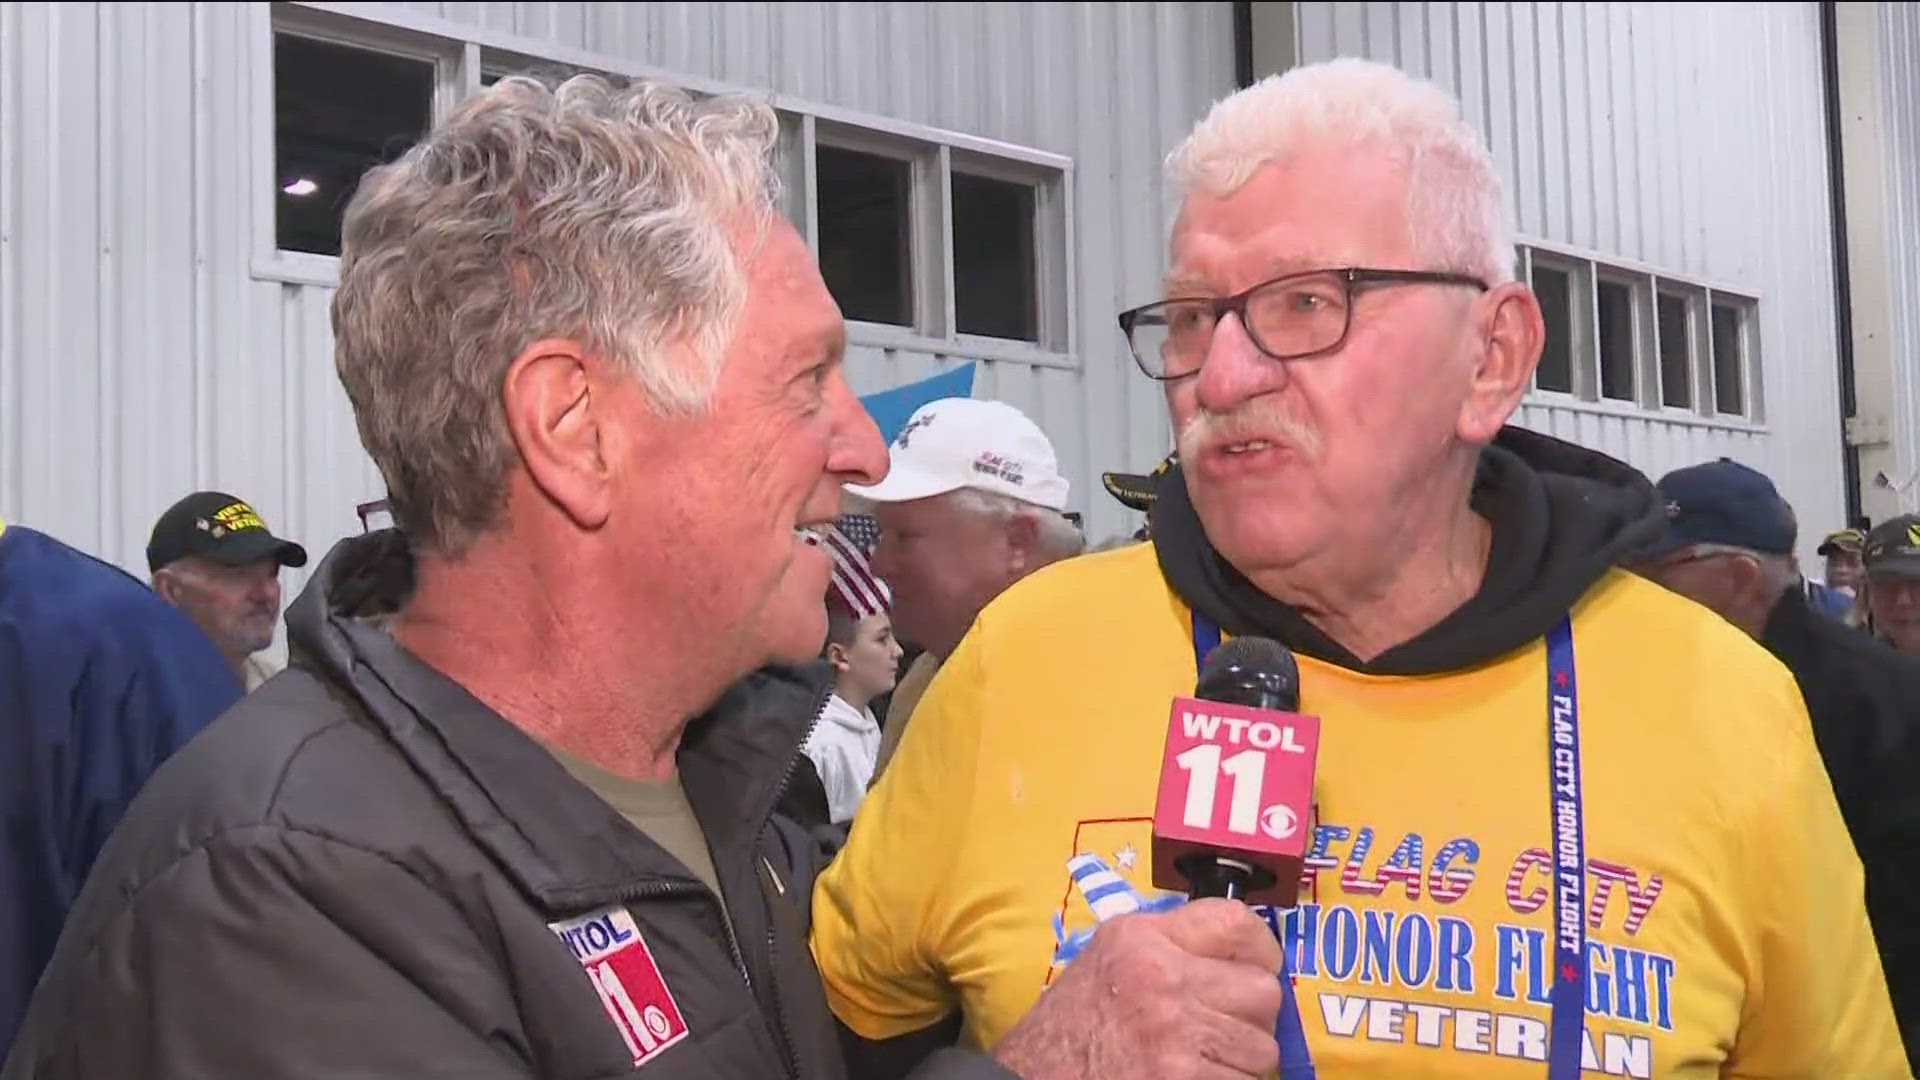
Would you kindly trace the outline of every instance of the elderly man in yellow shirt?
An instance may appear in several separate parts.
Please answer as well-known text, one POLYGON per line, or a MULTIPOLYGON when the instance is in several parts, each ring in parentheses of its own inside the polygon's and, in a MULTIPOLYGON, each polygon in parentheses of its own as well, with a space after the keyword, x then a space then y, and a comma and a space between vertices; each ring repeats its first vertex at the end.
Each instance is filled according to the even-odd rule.
MULTIPOLYGON (((1614 566, 1664 528, 1664 511, 1644 475, 1604 455, 1505 425, 1529 386, 1545 335, 1537 299, 1513 274, 1512 241, 1490 155, 1445 91, 1378 64, 1344 60, 1298 68, 1221 101, 1169 159, 1181 202, 1162 299, 1119 317, 1138 367, 1164 386, 1180 454, 1152 509, 1152 543, 1078 559, 1031 576, 988 607, 925 694, 896 760, 816 891, 813 945, 833 1009, 853 1032, 907 1052, 957 1010, 968 1042, 991 1047, 1108 932, 1095 909, 1178 903, 1151 890, 1147 859, 1168 699, 1191 692, 1200 660, 1223 635, 1273 637, 1299 653, 1304 710, 1322 718, 1313 830, 1298 907, 1265 913, 1282 942, 1297 1004, 1275 1026, 1284 1074, 1329 1080, 1638 1077, 1884 1078, 1909 1076, 1863 904, 1862 878, 1790 675, 1760 647, 1712 613, 1614 566)), ((1113 986, 1114 1009, 1133 1005, 1128 986, 1113 986)))

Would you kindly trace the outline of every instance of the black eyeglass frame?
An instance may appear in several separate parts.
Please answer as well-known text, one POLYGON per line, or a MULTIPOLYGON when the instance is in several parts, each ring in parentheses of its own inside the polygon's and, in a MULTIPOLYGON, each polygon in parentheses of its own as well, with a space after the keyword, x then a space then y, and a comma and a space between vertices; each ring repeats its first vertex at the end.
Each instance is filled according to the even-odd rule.
POLYGON ((1165 299, 1119 313, 1118 322, 1137 367, 1148 377, 1161 382, 1175 381, 1198 374, 1200 367, 1176 374, 1155 374, 1136 346, 1133 331, 1142 316, 1172 304, 1208 303, 1216 331, 1221 320, 1229 313, 1236 316, 1248 338, 1263 355, 1275 360, 1305 359, 1337 351, 1352 331, 1355 287, 1368 285, 1431 284, 1471 286, 1481 292, 1488 292, 1492 286, 1478 277, 1453 272, 1344 267, 1295 272, 1258 283, 1235 295, 1221 298, 1197 297, 1177 297, 1165 299), (1342 281, 1345 293, 1345 321, 1338 337, 1325 347, 1298 353, 1278 353, 1268 348, 1246 318, 1247 304, 1254 294, 1283 283, 1332 273, 1342 281))

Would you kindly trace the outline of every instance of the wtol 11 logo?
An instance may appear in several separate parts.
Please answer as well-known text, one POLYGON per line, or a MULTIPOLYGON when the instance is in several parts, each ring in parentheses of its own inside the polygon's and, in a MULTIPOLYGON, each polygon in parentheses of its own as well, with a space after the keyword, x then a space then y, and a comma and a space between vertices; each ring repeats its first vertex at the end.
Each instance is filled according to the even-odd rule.
POLYGON ((686 1037, 689 1030, 682 1013, 630 913, 622 906, 615 905, 580 917, 548 924, 579 962, 628 1049, 635 1067, 651 1060, 686 1037))

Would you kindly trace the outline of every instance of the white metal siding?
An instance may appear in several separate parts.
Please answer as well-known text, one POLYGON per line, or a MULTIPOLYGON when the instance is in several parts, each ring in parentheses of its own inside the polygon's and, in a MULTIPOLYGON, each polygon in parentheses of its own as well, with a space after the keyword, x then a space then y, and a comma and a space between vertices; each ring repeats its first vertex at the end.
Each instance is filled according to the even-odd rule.
MULTIPOLYGON (((1891 303, 1890 350, 1896 399, 1888 410, 1893 419, 1897 485, 1920 471, 1920 7, 1910 3, 1881 3, 1879 7, 1879 44, 1887 232, 1888 280, 1891 303)), ((1909 488, 1903 505, 1911 510, 1920 494, 1909 488)))
MULTIPOLYGON (((230 3, 0 4, 0 516, 43 529, 139 572, 149 524, 170 501, 197 487, 225 488, 254 501, 272 526, 320 551, 358 526, 351 508, 381 493, 332 370, 327 289, 252 275, 251 188, 260 158, 254 111, 268 87, 262 6, 230 3)), ((1056 152, 1074 159, 1074 329, 1078 369, 984 363, 977 391, 1027 408, 1053 436, 1096 539, 1127 524, 1097 483, 1100 469, 1151 466, 1168 444, 1158 391, 1132 371, 1111 318, 1120 308, 1154 297, 1167 217, 1158 161, 1207 104, 1232 89, 1231 15, 1226 4, 451 3, 347 6, 360 16, 413 22, 535 53, 543 41, 699 77, 1056 152)), ((866 393, 934 371, 948 360, 902 351, 863 350, 851 360, 856 389, 866 393)))
POLYGON ((247 110, 254 74, 243 5, 0 4, 0 516, 38 527, 143 574, 146 531, 169 502, 200 486, 226 487, 255 501, 277 530, 324 544, 351 528, 353 504, 378 493, 377 477, 362 455, 328 358, 326 296, 249 277, 247 110))
MULTIPOLYGON (((1767 471, 1800 512, 1807 550, 1844 515, 1827 167, 1817 8, 1812 4, 1468 3, 1302 3, 1297 6, 1303 60, 1365 55, 1433 79, 1461 96, 1467 116, 1489 139, 1523 239, 1547 241, 1711 281, 1760 297, 1764 431, 1610 405, 1524 405, 1519 422, 1615 454, 1653 475, 1725 454, 1767 471)), ((1909 29, 1908 81, 1920 59, 1919 32, 1909 29)), ((1920 25, 1911 8, 1882 21, 1920 25)))

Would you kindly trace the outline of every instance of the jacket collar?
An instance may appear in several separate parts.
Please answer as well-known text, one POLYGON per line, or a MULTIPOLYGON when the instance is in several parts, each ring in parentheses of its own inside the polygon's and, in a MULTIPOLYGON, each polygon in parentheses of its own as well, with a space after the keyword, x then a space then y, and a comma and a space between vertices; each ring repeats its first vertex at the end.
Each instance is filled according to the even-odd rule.
MULTIPOLYGON (((287 612, 292 662, 317 674, 400 750, 473 836, 529 893, 556 910, 596 906, 629 897, 647 881, 693 881, 666 853, 575 780, 536 742, 449 678, 411 654, 368 618, 397 611, 414 584, 412 556, 397 532, 389 530, 341 541, 324 560, 287 612)), ((727 690, 718 703, 687 726, 677 760, 689 800, 718 862, 723 850, 752 845, 772 811, 830 684, 830 669, 823 665, 758 672, 727 690)))
MULTIPOLYGON (((1762 628, 1760 639, 1763 645, 1776 652, 1783 651, 1797 655, 1815 638, 1823 627, 1821 621, 1829 618, 1814 609, 1807 594, 1807 585, 1803 582, 1785 590, 1770 610, 1762 628)), ((1841 624, 1835 622, 1833 627, 1845 629, 1841 624)))

